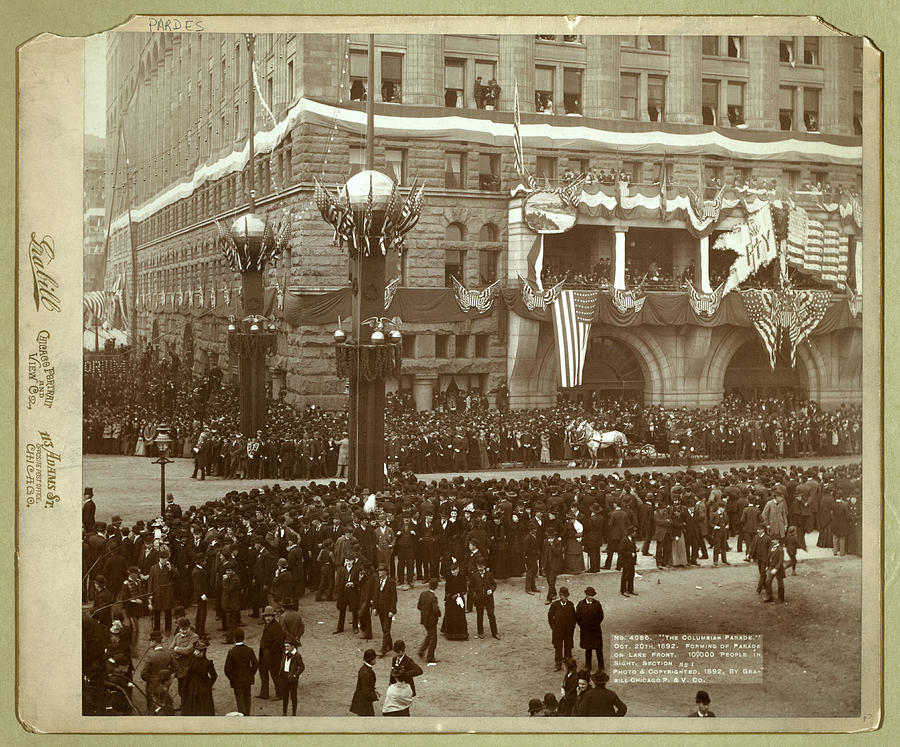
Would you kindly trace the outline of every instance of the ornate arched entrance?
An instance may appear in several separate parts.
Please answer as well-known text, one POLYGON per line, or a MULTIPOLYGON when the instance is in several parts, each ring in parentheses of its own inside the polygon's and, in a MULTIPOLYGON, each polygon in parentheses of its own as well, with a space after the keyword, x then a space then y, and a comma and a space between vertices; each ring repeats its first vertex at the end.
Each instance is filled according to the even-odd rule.
POLYGON ((634 350, 628 345, 620 340, 609 337, 597 336, 591 338, 583 371, 582 385, 575 390, 577 400, 588 402, 593 394, 598 401, 609 398, 619 400, 643 402, 645 383, 642 367, 634 350))
POLYGON ((809 379, 803 357, 798 355, 796 364, 793 368, 779 355, 774 371, 770 366, 768 354, 759 338, 753 338, 744 343, 732 357, 724 374, 724 391, 726 395, 733 393, 746 400, 758 398, 783 397, 788 394, 803 397, 809 397, 809 379))

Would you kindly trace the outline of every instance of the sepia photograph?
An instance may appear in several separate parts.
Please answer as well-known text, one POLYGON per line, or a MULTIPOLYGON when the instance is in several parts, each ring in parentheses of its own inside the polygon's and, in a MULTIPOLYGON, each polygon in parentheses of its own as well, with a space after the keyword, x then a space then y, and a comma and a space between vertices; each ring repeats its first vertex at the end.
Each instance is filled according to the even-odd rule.
MULTIPOLYGON (((162 717, 158 722, 118 720, 115 730, 181 730, 181 717, 255 717, 265 731, 304 731, 307 717, 331 717, 334 730, 367 731, 357 717, 468 720, 503 716, 509 730, 550 732, 640 730, 585 718, 654 719, 658 731, 687 718, 751 719, 764 732, 802 720, 876 726, 867 681, 865 610, 879 603, 862 568, 880 568, 881 494, 863 459, 880 452, 880 413, 863 399, 879 397, 880 353, 863 334, 882 318, 878 211, 863 231, 864 187, 881 176, 863 169, 864 143, 881 128, 862 70, 872 44, 810 20, 783 22, 784 35, 724 17, 702 34, 624 35, 570 23, 572 34, 532 33, 566 26, 522 17, 513 31, 493 19, 436 34, 407 18, 370 27, 349 17, 321 32, 299 23, 242 27, 241 18, 142 18, 83 40, 83 254, 62 305, 72 339, 38 335, 24 371, 29 411, 52 407, 61 375, 49 363, 58 344, 79 360, 81 445, 60 450, 45 429, 28 447, 29 501, 46 505, 58 464, 80 461, 82 516, 58 536, 80 550, 81 680, 66 683, 86 731, 103 730, 104 717, 162 717)), ((52 262, 61 242, 31 233, 29 279, 18 292, 40 314, 54 305, 52 262)))

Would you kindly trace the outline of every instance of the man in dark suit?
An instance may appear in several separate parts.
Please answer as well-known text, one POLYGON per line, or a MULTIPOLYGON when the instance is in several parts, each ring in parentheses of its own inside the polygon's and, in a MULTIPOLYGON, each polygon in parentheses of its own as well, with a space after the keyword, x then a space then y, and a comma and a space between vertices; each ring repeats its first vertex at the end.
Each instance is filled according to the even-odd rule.
POLYGON ((96 509, 96 505, 93 499, 93 489, 87 486, 84 490, 82 514, 83 526, 83 531, 92 531, 94 528, 96 509))
POLYGON ((358 672, 357 683, 349 711, 359 716, 374 716, 374 710, 373 703, 381 697, 375 687, 376 677, 374 666, 377 656, 375 650, 370 648, 364 652, 364 661, 358 672))
POLYGON ((578 716, 605 717, 623 717, 627 711, 627 706, 621 700, 615 692, 605 689, 609 678, 605 672, 599 671, 592 676, 594 687, 584 692, 577 702, 573 715, 578 716))
POLYGON ((576 608, 576 621, 580 629, 580 646, 585 652, 585 669, 590 673, 592 666, 592 653, 596 652, 599 670, 604 669, 604 661, 602 649, 603 643, 601 624, 604 618, 603 606, 595 599, 596 590, 590 586, 585 589, 585 598, 579 602, 576 608))
POLYGON ((425 658, 427 663, 436 663, 435 654, 437 639, 437 626, 441 613, 437 598, 434 592, 438 585, 438 578, 431 578, 428 583, 428 589, 420 593, 417 608, 420 612, 420 621, 425 629, 426 635, 418 651, 419 656, 425 658))
POLYGON ((208 590, 208 579, 207 572, 204 565, 206 560, 205 555, 198 553, 194 559, 194 565, 191 571, 192 589, 193 600, 196 604, 195 623, 194 628, 198 635, 202 637, 205 635, 205 627, 207 612, 208 590))
POLYGON ((601 557, 603 536, 604 533, 603 518, 600 512, 600 508, 599 503, 595 502, 590 506, 591 514, 584 522, 583 541, 583 545, 589 559, 589 568, 588 572, 593 573, 598 572, 601 557))
POLYGON ((413 659, 406 654, 406 646, 403 640, 398 639, 394 644, 393 649, 396 654, 392 659, 391 664, 391 675, 389 685, 397 681, 394 673, 399 671, 404 673, 408 676, 412 691, 412 695, 416 696, 416 690, 414 678, 422 674, 423 670, 413 659))
POLYGON ((564 586, 559 588, 559 598, 553 601, 548 610, 548 622, 552 631, 552 641, 555 652, 555 670, 560 671, 562 667, 562 661, 571 657, 573 642, 574 631, 576 623, 575 612, 575 606, 569 599, 569 589, 564 586))
POLYGON ((274 609, 270 606, 266 606, 263 612, 264 627, 261 636, 259 646, 259 671, 261 679, 261 687, 258 697, 262 699, 269 699, 269 677, 270 673, 275 686, 277 699, 281 699, 281 683, 278 674, 278 665, 283 653, 284 634, 280 624, 275 618, 276 616, 274 609))
MULTIPOLYGON (((252 578, 251 593, 253 597, 251 604, 252 610, 250 616, 254 618, 259 617, 259 608, 268 605, 268 591, 274 579, 276 563, 276 558, 266 545, 265 540, 261 535, 255 535, 254 540, 256 556, 252 566, 252 578)), ((279 643, 279 656, 281 647, 279 643)))
POLYGON ((621 552, 619 552, 619 544, 625 533, 626 528, 628 524, 628 517, 625 511, 621 508, 618 500, 613 500, 613 509, 610 515, 607 523, 608 527, 607 538, 607 555, 603 570, 610 570, 613 553, 618 551, 617 565, 615 570, 620 570, 622 563, 621 552))
POLYGON ((391 627, 393 618, 396 614, 397 598, 396 584, 394 580, 388 577, 388 566, 385 562, 378 565, 378 577, 375 581, 372 594, 372 606, 378 616, 381 625, 382 633, 381 656, 385 656, 388 651, 392 649, 393 643, 391 635, 391 627))
POLYGON ((358 633, 358 612, 360 604, 360 591, 359 587, 360 573, 360 565, 356 557, 356 553, 351 549, 349 555, 338 569, 336 575, 336 605, 339 612, 339 617, 335 634, 343 632, 346 614, 349 606, 352 616, 352 627, 353 633, 358 633))
POLYGON ((305 670, 305 665, 293 639, 288 638, 284 642, 284 649, 279 668, 279 678, 281 686, 283 709, 282 715, 286 717, 288 702, 290 700, 292 708, 292 715, 296 717, 299 675, 305 670))
POLYGON ((635 530, 634 526, 629 526, 626 530, 625 534, 619 545, 619 560, 622 568, 620 586, 620 594, 627 598, 629 594, 634 595, 638 595, 634 590, 634 580, 637 555, 637 549, 633 537, 635 530))
POLYGON ((766 597, 765 602, 774 602, 773 597, 772 586, 773 580, 777 580, 778 594, 778 601, 784 604, 784 548, 779 538, 772 538, 768 553, 766 569, 766 597))
POLYGON ((236 709, 245 716, 249 716, 251 712, 251 689, 259 664, 257 657, 252 649, 244 644, 244 629, 238 628, 234 633, 235 646, 228 651, 224 667, 224 672, 230 683, 235 695, 236 709))
POLYGON ((476 570, 470 577, 469 587, 476 610, 477 618, 477 634, 479 638, 484 638, 484 613, 487 612, 489 625, 492 633, 492 637, 499 640, 498 630, 495 616, 494 595, 496 588, 496 583, 491 572, 486 569, 486 562, 483 556, 479 556, 476 562, 476 570))

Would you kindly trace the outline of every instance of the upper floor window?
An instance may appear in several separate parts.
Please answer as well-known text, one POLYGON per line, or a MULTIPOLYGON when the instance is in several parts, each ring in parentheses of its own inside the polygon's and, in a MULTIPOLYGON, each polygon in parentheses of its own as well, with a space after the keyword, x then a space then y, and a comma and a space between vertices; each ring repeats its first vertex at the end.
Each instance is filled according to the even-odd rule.
POLYGON ((719 81, 715 80, 703 80, 702 85, 702 110, 703 124, 714 126, 718 124, 718 117, 719 81))
POLYGON ((664 51, 666 48, 665 40, 665 36, 647 36, 648 44, 648 49, 656 51, 664 51))
POLYGON ((727 57, 742 59, 743 57, 743 36, 728 36, 727 41, 727 57))
POLYGON ((407 151, 404 149, 385 149, 385 160, 389 175, 391 175, 396 183, 401 185, 406 184, 407 178, 407 151))
POLYGON ((554 85, 553 87, 555 71, 553 67, 538 66, 535 70, 535 108, 537 112, 548 114, 554 114, 554 85))
POLYGON ((349 64, 350 86, 350 100, 360 102, 366 101, 368 82, 367 84, 368 72, 368 57, 367 53, 363 51, 351 50, 349 64))
POLYGON ((445 62, 445 83, 444 106, 454 108, 460 108, 464 106, 465 100, 464 91, 465 87, 464 83, 465 79, 465 61, 457 59, 447 59, 445 62))
POLYGON ((638 91, 638 85, 639 77, 637 74, 623 73, 620 79, 620 105, 622 118, 629 119, 637 119, 638 91))
POLYGON ((445 188, 450 189, 462 189, 465 185, 464 167, 465 161, 465 155, 461 152, 447 152, 445 155, 445 188))
POLYGON ((582 69, 564 68, 564 105, 566 114, 582 114, 582 69))
POLYGON ((729 122, 732 127, 737 127, 745 124, 744 115, 744 83, 729 81, 727 91, 728 114, 729 122))
POLYGON ((656 122, 660 122, 664 120, 665 103, 665 77, 659 76, 648 76, 648 115, 651 121, 656 122))
POLYGON ((382 52, 381 59, 381 91, 382 101, 390 103, 398 103, 402 102, 402 55, 394 53, 382 52))
POLYGON ((804 51, 803 62, 807 65, 820 65, 819 48, 819 37, 813 36, 804 37, 804 51))
POLYGON ((719 56, 719 36, 702 36, 702 54, 708 56, 719 56))

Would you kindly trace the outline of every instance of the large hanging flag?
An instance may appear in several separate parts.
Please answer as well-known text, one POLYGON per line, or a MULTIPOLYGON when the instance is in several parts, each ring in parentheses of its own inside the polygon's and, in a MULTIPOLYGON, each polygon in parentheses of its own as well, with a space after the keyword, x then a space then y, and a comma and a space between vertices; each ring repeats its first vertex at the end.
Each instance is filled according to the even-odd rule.
POLYGON ((790 353, 791 365, 795 366, 796 349, 818 325, 827 310, 831 300, 831 291, 802 290, 798 291, 786 290, 784 294, 785 306, 789 306, 790 316, 787 331, 790 344, 790 353))
POLYGON ((748 215, 747 222, 718 238, 713 246, 714 250, 729 250, 736 253, 737 257, 730 267, 722 296, 737 288, 759 269, 778 257, 778 252, 770 206, 766 206, 748 215))
POLYGON ((552 307, 552 312, 559 364, 561 385, 565 387, 579 386, 582 382, 583 368, 589 340, 590 329, 596 314, 598 290, 563 290, 552 307))
POLYGON ((780 321, 778 317, 779 304, 776 291, 767 289, 748 289, 740 292, 747 314, 761 338, 769 356, 770 366, 774 371, 778 347, 780 332, 780 321))
POLYGON ((535 238, 532 247, 527 256, 527 279, 539 290, 543 291, 541 277, 543 261, 544 241, 544 234, 538 234, 535 238))

